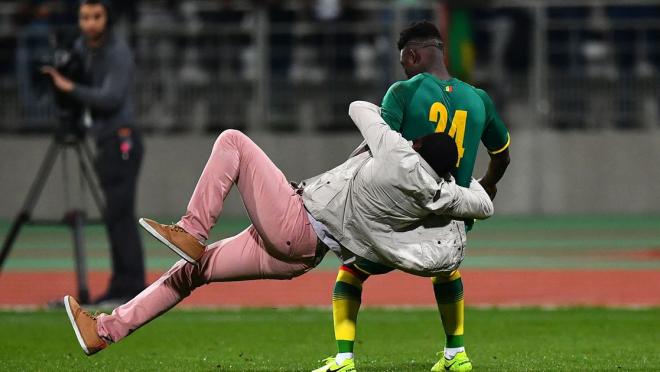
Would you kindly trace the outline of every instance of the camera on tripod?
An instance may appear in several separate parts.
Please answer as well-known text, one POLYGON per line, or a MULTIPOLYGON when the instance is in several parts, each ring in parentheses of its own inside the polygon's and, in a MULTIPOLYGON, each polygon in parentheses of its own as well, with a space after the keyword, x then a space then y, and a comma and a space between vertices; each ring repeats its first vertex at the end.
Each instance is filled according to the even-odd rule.
POLYGON ((85 130, 82 121, 83 107, 70 95, 56 89, 51 78, 43 72, 43 67, 52 67, 65 77, 76 83, 85 83, 84 63, 82 57, 73 47, 75 35, 67 31, 58 31, 49 36, 51 49, 47 54, 41 56, 32 62, 34 84, 42 94, 52 93, 57 110, 58 124, 56 131, 56 135, 66 138, 73 137, 78 140, 84 138, 85 130))
POLYGON ((58 157, 62 158, 62 173, 64 181, 65 200, 69 201, 69 175, 67 164, 67 153, 73 151, 77 158, 78 174, 80 178, 80 189, 84 199, 84 191, 89 189, 101 216, 104 216, 104 203, 101 191, 97 181, 98 176, 93 168, 93 156, 88 144, 84 139, 85 128, 82 124, 83 106, 74 100, 71 96, 56 89, 50 76, 44 74, 44 67, 54 68, 60 74, 76 83, 86 83, 83 59, 73 48, 73 38, 66 38, 67 33, 54 33, 50 38, 51 51, 45 55, 30 62, 33 73, 33 83, 40 95, 52 93, 57 107, 58 121, 53 140, 47 150, 36 177, 29 189, 28 194, 5 239, 0 252, 0 271, 10 251, 14 242, 23 226, 30 223, 65 224, 72 229, 78 294, 82 302, 87 302, 89 298, 86 261, 85 259, 83 227, 86 222, 86 212, 81 203, 66 211, 63 220, 33 220, 32 213, 58 157))

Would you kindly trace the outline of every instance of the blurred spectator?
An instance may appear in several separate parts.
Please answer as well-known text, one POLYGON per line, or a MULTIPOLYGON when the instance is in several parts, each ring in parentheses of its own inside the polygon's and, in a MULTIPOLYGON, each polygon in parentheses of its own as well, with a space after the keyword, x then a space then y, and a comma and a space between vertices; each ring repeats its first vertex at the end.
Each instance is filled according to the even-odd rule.
POLYGON ((143 98, 148 104, 143 107, 142 119, 147 122, 149 126, 158 130, 171 130, 176 123, 174 111, 178 97, 177 88, 176 72, 179 55, 176 51, 180 45, 179 33, 174 33, 170 31, 181 29, 181 17, 178 6, 179 2, 173 0, 150 2, 149 11, 140 16, 137 29, 140 35, 137 50, 137 61, 145 73, 141 75, 144 86, 148 88, 146 94, 143 98))
POLYGON ((364 35, 359 38, 357 43, 353 49, 353 57, 355 65, 354 72, 354 76, 357 81, 370 81, 377 80, 379 76, 377 67, 378 51, 375 42, 375 35, 364 35))
MULTIPOLYGON (((224 0, 213 5, 199 10, 199 17, 203 24, 204 31, 200 37, 199 53, 201 57, 201 65, 211 81, 189 88, 194 91, 193 115, 197 120, 206 122, 206 129, 219 130, 230 128, 244 128, 247 108, 244 103, 250 100, 250 84, 243 84, 245 80, 252 81, 258 76, 256 56, 256 52, 252 43, 254 30, 247 26, 248 11, 244 8, 239 8, 234 0, 224 0)), ((185 76, 182 71, 182 81, 188 80, 185 76)))
POLYGON ((265 11, 265 26, 268 31, 267 50, 257 50, 257 40, 252 39, 252 44, 245 50, 242 56, 243 68, 243 75, 250 80, 258 77, 258 59, 262 57, 262 53, 267 52, 272 80, 281 79, 287 75, 291 66, 292 52, 294 41, 294 28, 296 21, 296 14, 293 10, 286 7, 284 0, 252 0, 252 10, 243 19, 242 28, 253 34, 260 26, 262 11, 265 11))
POLYGON ((206 8, 198 10, 198 16, 204 31, 201 37, 200 55, 202 67, 207 71, 211 71, 218 75, 233 77, 241 71, 241 51, 250 44, 250 38, 241 27, 246 15, 245 11, 237 8, 233 0, 224 0, 212 8, 206 8), (217 58, 221 58, 220 63, 217 58))
POLYGON ((46 85, 38 86, 40 72, 36 71, 35 67, 38 61, 46 58, 50 55, 51 49, 50 36, 53 30, 51 22, 53 17, 53 2, 35 0, 22 2, 16 17, 16 25, 19 30, 17 34, 16 63, 16 74, 18 85, 18 95, 22 110, 24 129, 37 128, 43 128, 47 126, 54 110, 52 94, 46 85))
POLYGON ((274 78, 287 76, 291 63, 293 40, 294 42, 293 29, 296 18, 295 11, 285 8, 283 0, 266 0, 265 3, 268 15, 268 20, 270 27, 269 41, 270 49, 269 48, 270 55, 269 59, 272 73, 274 78))
MULTIPOLYGON (((185 116, 177 115, 173 128, 181 130, 190 129, 201 131, 208 120, 209 102, 205 88, 209 87, 210 71, 218 70, 218 66, 211 66, 205 67, 202 63, 202 56, 213 48, 213 39, 215 32, 208 35, 203 34, 203 23, 199 3, 191 1, 184 1, 179 3, 182 28, 181 44, 183 48, 181 63, 178 73, 178 85, 177 113, 185 112, 185 116)), ((216 65, 222 65, 222 63, 216 63, 216 65)))
MULTIPOLYGON (((619 122, 620 127, 629 128, 643 127, 648 128, 656 128, 660 123, 660 93, 657 88, 658 70, 660 66, 660 49, 658 45, 660 38, 660 30, 628 26, 624 27, 618 27, 612 31, 613 37, 615 59, 617 63, 617 69, 621 71, 624 85, 636 87, 637 94, 620 94, 619 110, 623 116, 619 122)), ((629 22, 630 25, 641 24, 645 22, 652 22, 660 17, 660 6, 611 6, 606 8, 608 18, 615 22, 629 22)))
POLYGON ((588 18, 588 31, 584 31, 584 40, 581 46, 581 55, 584 68, 583 72, 588 80, 589 94, 584 95, 587 99, 584 116, 585 121, 580 126, 591 129, 612 128, 619 122, 620 111, 616 109, 612 110, 616 105, 617 99, 621 92, 615 86, 620 77, 615 58, 613 46, 611 42, 611 25, 606 15, 603 7, 593 7, 588 18))
POLYGON ((12 19, 13 15, 11 7, 3 6, 5 7, 0 7, 0 78, 7 76, 13 75, 15 58, 14 54, 15 46, 16 48, 14 35, 15 28, 12 19))
MULTIPOLYGON (((116 17, 115 32, 121 37, 130 41, 131 46, 135 46, 136 42, 136 37, 134 27, 139 23, 139 16, 138 7, 141 1, 137 0, 114 0, 112 3, 114 12, 116 17)), ((72 0, 77 4, 80 0, 72 0)))
MULTIPOLYGON (((345 78, 355 74, 355 57, 361 58, 363 65, 374 59, 373 41, 369 36, 359 37, 361 30, 351 27, 359 21, 364 21, 368 18, 359 11, 351 1, 331 0, 308 0, 303 3, 299 18, 296 47, 294 54, 294 68, 290 72, 291 78, 295 81, 303 81, 318 82, 325 81, 329 76, 345 78), (359 41, 360 50, 356 50, 359 41)), ((369 73, 363 67, 360 75, 368 77, 369 73)))
POLYGON ((552 7, 547 10, 547 14, 549 25, 547 51, 549 65, 548 74, 548 89, 551 107, 563 109, 552 110, 556 113, 552 117, 552 126, 559 129, 571 129, 584 127, 585 119, 584 115, 586 103, 585 97, 586 91, 576 83, 580 77, 584 77, 584 62, 582 48, 586 35, 584 28, 566 27, 570 25, 586 25, 589 16, 590 8, 582 6, 574 7, 552 7))

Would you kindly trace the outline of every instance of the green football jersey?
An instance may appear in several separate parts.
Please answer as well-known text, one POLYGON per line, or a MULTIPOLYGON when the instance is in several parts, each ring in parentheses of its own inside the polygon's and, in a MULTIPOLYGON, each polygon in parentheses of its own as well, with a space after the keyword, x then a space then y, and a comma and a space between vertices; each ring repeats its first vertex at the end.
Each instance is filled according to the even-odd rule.
POLYGON ((498 115, 490 98, 484 91, 455 78, 442 80, 428 73, 422 73, 408 80, 398 82, 392 85, 384 97, 382 103, 382 116, 391 128, 401 133, 404 138, 411 140, 436 132, 443 132, 449 134, 457 144, 459 158, 454 176, 458 185, 468 187, 471 180, 480 140, 491 154, 503 151, 509 146, 510 140, 508 130, 498 115))

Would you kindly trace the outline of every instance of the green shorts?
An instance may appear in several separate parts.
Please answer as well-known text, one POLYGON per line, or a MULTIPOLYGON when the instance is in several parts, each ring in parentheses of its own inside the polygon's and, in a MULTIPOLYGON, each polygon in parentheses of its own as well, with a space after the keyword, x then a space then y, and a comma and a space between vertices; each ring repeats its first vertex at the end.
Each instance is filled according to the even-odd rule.
POLYGON ((388 273, 396 269, 377 263, 373 262, 363 258, 358 257, 355 262, 352 263, 346 266, 354 266, 360 271, 369 275, 378 275, 388 273))

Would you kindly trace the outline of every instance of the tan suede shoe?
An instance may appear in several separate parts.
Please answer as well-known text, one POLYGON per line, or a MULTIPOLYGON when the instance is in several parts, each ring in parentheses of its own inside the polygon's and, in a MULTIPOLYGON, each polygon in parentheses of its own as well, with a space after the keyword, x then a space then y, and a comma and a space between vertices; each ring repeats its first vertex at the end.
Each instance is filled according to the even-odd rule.
POLYGON ((157 239, 185 260, 191 263, 195 263, 200 259, 204 252, 205 246, 194 237, 182 228, 176 225, 164 225, 152 220, 144 218, 140 218, 139 222, 141 226, 157 239))
POLYGON ((86 355, 91 355, 96 353, 107 347, 107 343, 98 335, 96 317, 83 310, 75 299, 71 296, 64 296, 64 303, 66 311, 78 341, 81 347, 86 355))

